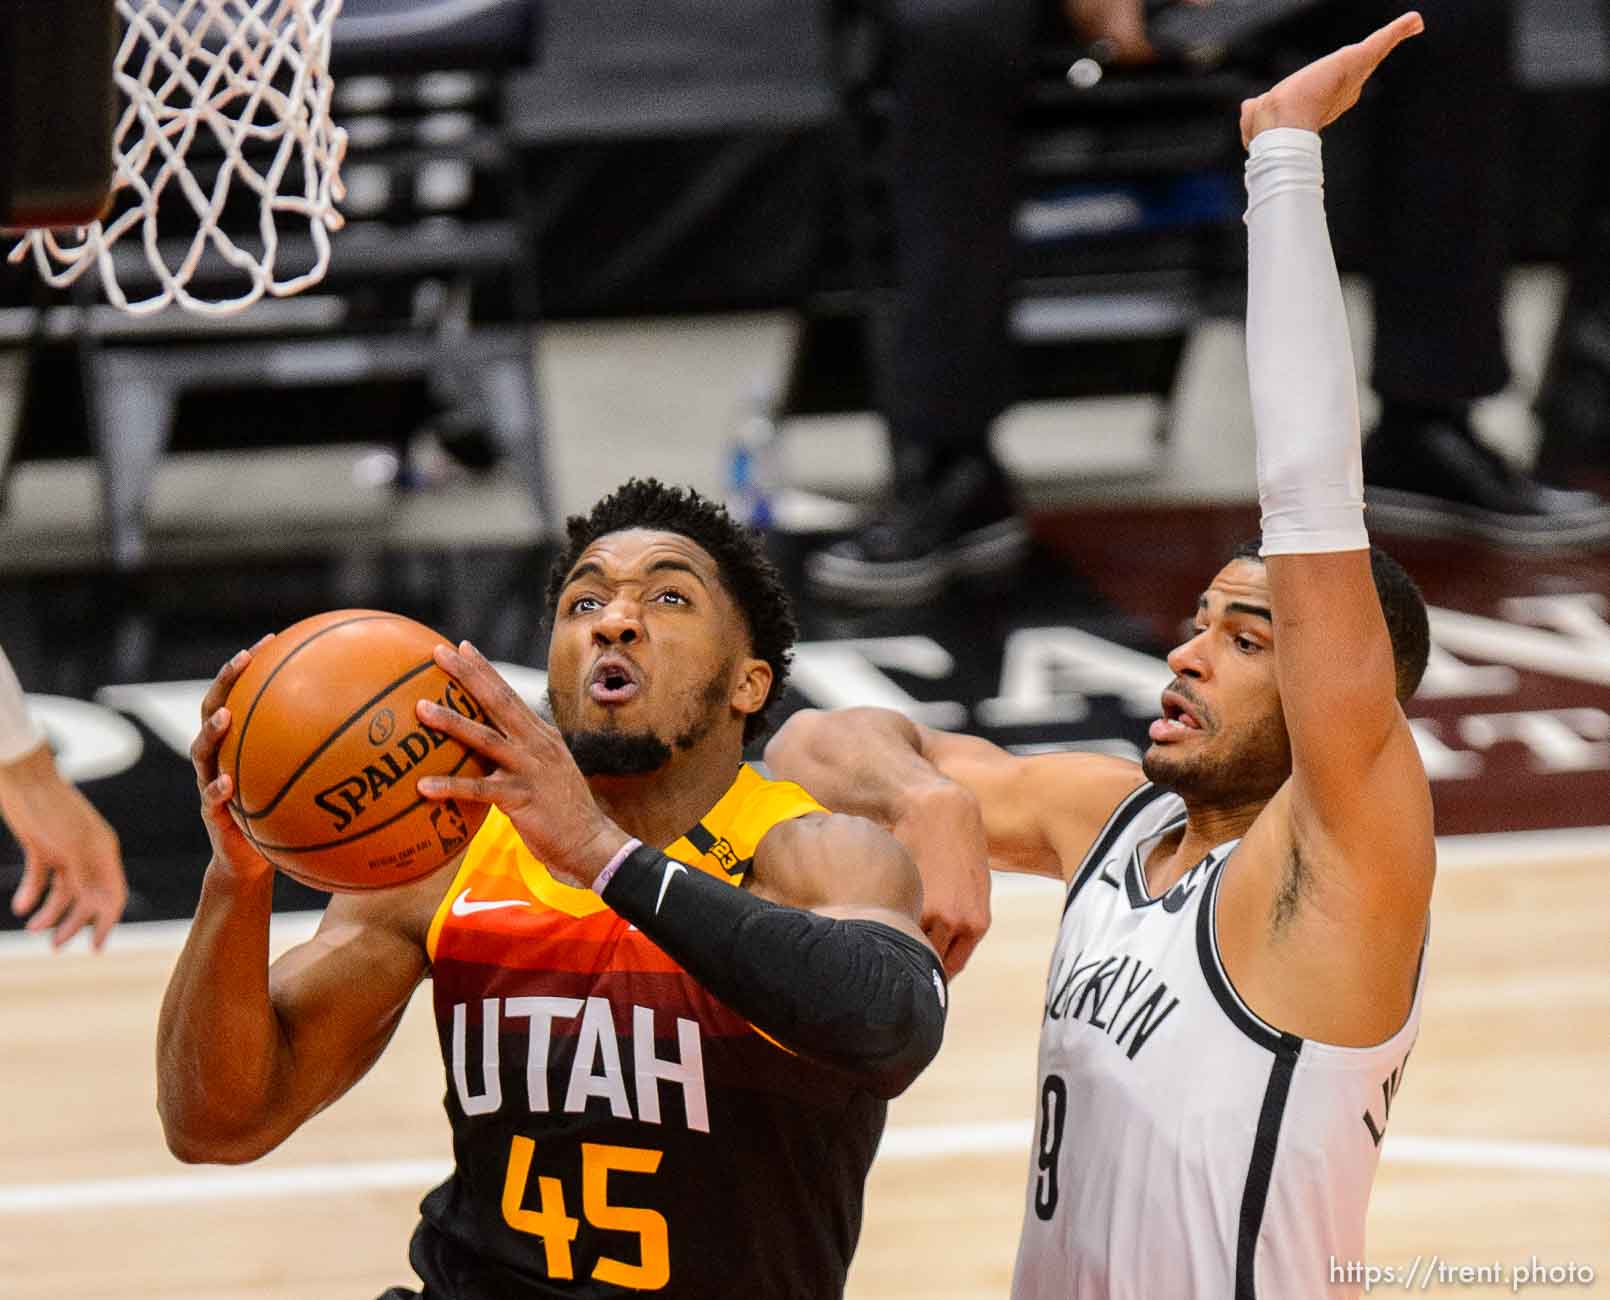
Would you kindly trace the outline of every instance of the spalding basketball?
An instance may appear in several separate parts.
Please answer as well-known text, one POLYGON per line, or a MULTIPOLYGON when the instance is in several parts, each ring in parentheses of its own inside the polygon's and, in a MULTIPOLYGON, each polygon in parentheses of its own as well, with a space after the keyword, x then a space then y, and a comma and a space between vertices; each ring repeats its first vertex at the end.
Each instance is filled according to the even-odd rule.
POLYGON ((293 624, 260 648, 227 696, 231 725, 220 754, 220 769, 234 779, 231 813, 258 850, 284 873, 323 891, 358 892, 398 885, 430 873, 467 844, 485 816, 487 806, 423 800, 415 787, 424 775, 484 775, 490 768, 478 755, 419 721, 414 704, 426 697, 474 720, 485 720, 478 702, 432 660, 433 647, 446 641, 428 627, 398 615, 370 610, 339 610, 293 624))

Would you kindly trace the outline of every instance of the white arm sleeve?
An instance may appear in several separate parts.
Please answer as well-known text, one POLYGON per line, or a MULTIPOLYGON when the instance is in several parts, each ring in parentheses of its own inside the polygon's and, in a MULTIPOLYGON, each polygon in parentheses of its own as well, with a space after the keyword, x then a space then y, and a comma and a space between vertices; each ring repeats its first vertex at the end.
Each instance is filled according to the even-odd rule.
POLYGON ((1363 483, 1356 375, 1341 290, 1325 218, 1320 138, 1315 132, 1290 127, 1265 130, 1252 139, 1246 166, 1248 247, 1247 355, 1255 434, 1264 555, 1329 552, 1369 548, 1363 517, 1363 483))
POLYGON ((0 648, 0 764, 13 762, 36 748, 44 739, 44 734, 29 714, 20 684, 4 651, 0 648))

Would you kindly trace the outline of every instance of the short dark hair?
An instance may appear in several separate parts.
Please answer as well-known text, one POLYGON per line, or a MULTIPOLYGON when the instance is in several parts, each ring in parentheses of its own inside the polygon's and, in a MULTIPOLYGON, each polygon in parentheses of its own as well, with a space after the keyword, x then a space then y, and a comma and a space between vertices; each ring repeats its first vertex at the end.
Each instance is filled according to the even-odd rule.
POLYGON ((766 553, 761 533, 735 520, 723 506, 692 489, 667 485, 654 478, 632 478, 595 504, 587 514, 571 516, 566 521, 567 540, 550 569, 546 600, 550 624, 566 579, 585 549, 601 536, 634 528, 675 533, 697 544, 714 559, 721 581, 747 623, 752 654, 771 665, 773 679, 764 705, 746 719, 743 738, 746 745, 765 734, 771 726, 770 713, 784 692, 798 629, 793 605, 779 572, 766 553))
MULTIPOLYGON (((1393 557, 1378 547, 1370 546, 1370 557, 1372 577, 1388 630, 1394 658, 1396 696, 1400 703, 1408 702, 1418 688, 1427 666, 1430 649, 1429 619, 1425 600, 1411 577, 1393 557)), ((1249 559, 1262 563, 1260 540, 1249 540, 1236 545, 1230 560, 1249 559)))

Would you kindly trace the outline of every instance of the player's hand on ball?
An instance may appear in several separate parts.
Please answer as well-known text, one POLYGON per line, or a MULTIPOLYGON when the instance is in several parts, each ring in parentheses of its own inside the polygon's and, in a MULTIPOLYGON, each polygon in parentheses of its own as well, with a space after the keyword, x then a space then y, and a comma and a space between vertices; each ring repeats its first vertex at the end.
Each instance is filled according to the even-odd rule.
POLYGON ((506 815, 530 851, 558 880, 586 888, 629 837, 601 810, 558 729, 534 712, 489 662, 466 640, 455 650, 443 645, 436 648, 435 663, 472 693, 493 725, 478 723, 426 699, 416 705, 419 720, 486 758, 498 770, 487 776, 432 776, 419 779, 418 792, 427 799, 492 803, 506 815))
POLYGON ((191 746, 190 753, 200 795, 202 816, 212 846, 215 864, 242 878, 259 878, 275 869, 252 845, 230 813, 228 804, 235 792, 232 777, 220 771, 219 753, 234 720, 224 703, 232 687, 251 662, 252 653, 272 638, 271 634, 260 639, 250 650, 241 650, 224 665, 211 684, 201 704, 201 726, 191 746))

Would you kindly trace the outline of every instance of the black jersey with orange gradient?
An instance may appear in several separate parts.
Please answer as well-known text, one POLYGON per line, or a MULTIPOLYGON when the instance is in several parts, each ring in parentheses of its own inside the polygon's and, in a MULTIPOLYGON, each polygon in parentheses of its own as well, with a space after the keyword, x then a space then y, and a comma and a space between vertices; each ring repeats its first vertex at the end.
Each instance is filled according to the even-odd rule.
MULTIPOLYGON (((604 1297, 639 1291, 665 1297, 821 1300, 841 1294, 860 1227, 864 1181, 882 1131, 886 1106, 846 1077, 790 1054, 735 1014, 593 893, 561 885, 530 855, 506 818, 494 810, 482 827, 432 924, 428 940, 456 1161, 454 1174, 425 1198, 410 1257, 433 1300, 509 1300, 518 1297, 604 1297)), ((738 886, 763 835, 777 822, 822 809, 799 786, 767 779, 746 764, 708 815, 665 853, 738 886)))

